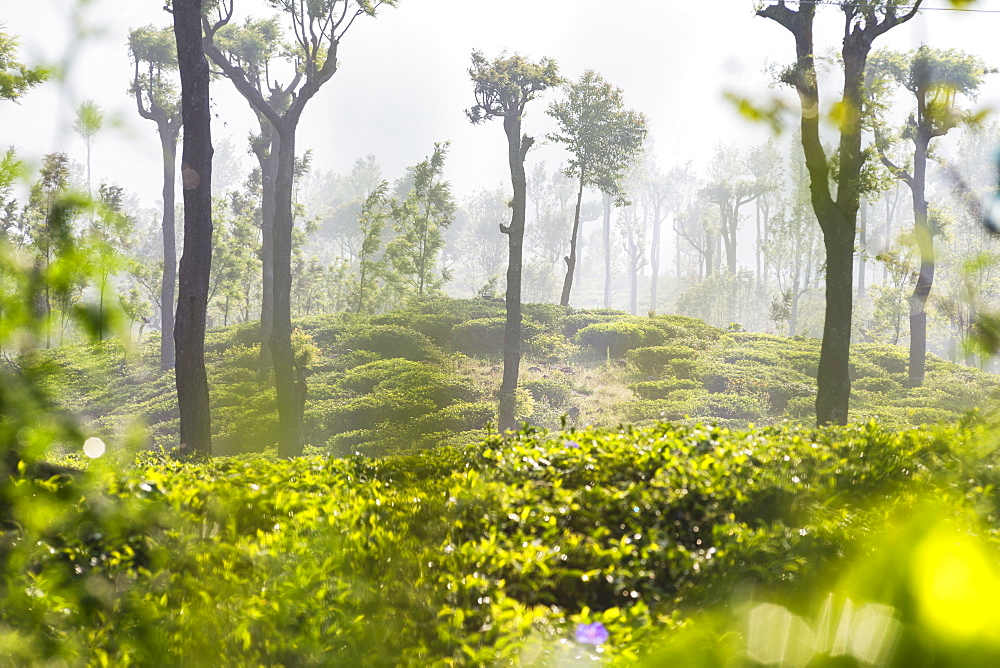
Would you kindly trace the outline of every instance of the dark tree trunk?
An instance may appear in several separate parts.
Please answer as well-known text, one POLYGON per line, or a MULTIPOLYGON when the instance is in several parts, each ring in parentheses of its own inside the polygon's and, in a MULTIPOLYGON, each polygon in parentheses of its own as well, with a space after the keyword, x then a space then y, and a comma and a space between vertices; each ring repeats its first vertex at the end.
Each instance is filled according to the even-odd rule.
POLYGON ((261 249, 262 273, 260 327, 261 354, 259 364, 262 369, 270 369, 273 365, 270 343, 273 326, 274 310, 273 302, 274 282, 274 261, 273 232, 275 212, 275 188, 280 148, 280 138, 266 118, 260 120, 262 135, 254 147, 254 152, 261 170, 262 183, 261 216, 261 249))
POLYGON ((887 10, 880 18, 851 3, 841 5, 846 19, 842 51, 844 74, 842 107, 847 110, 840 122, 840 168, 837 180, 836 198, 831 194, 829 168, 819 131, 819 96, 814 58, 813 24, 817 4, 801 3, 795 11, 782 2, 761 8, 757 13, 782 25, 794 36, 797 62, 782 78, 795 87, 800 99, 802 143, 810 179, 811 200, 823 233, 827 254, 826 277, 826 314, 818 375, 817 424, 845 423, 848 415, 850 389, 849 356, 853 303, 853 248, 856 232, 859 197, 859 177, 864 158, 861 151, 861 120, 865 64, 873 42, 879 36, 916 15, 922 0, 915 0, 903 16, 887 10))
POLYGON ((854 236, 853 231, 824 235, 826 251, 826 298, 824 326, 817 380, 818 391, 816 403, 818 424, 845 424, 847 420, 850 392, 849 359, 853 303, 851 286, 853 279, 854 236))
POLYGON ((579 234, 580 218, 584 185, 582 175, 579 185, 570 244, 570 252, 569 256, 564 258, 567 265, 567 270, 560 300, 561 306, 568 306, 574 278, 574 273, 577 263, 577 251, 579 234))
POLYGON ((610 240, 611 236, 611 199, 609 195, 603 194, 603 239, 605 272, 604 299, 604 308, 610 308, 611 304, 611 244, 610 240))
POLYGON ((303 447, 301 424, 306 394, 305 371, 296 367, 291 341, 291 320, 290 305, 292 281, 291 268, 291 254, 293 225, 292 204, 295 135, 294 129, 278 128, 279 146, 275 184, 275 209, 272 244, 274 253, 273 326, 269 343, 274 364, 276 394, 279 419, 279 432, 278 453, 280 457, 289 458, 301 455, 303 447))
POLYGON ((162 190, 163 204, 162 223, 163 245, 163 270, 160 295, 161 315, 161 335, 160 368, 165 371, 174 368, 175 352, 173 332, 174 320, 175 287, 177 282, 177 272, 175 214, 176 153, 179 125, 175 125, 172 129, 162 126, 159 129, 163 159, 163 186, 162 190))
POLYGON ((916 387, 922 385, 925 376, 926 354, 926 303, 932 288, 935 270, 933 239, 928 218, 928 204, 925 197, 927 154, 930 137, 925 133, 918 130, 915 142, 913 178, 909 182, 912 193, 914 217, 914 229, 920 256, 920 269, 915 287, 909 301, 910 344, 909 349, 909 386, 916 387))
POLYGON ((868 210, 869 206, 867 202, 862 201, 860 204, 859 215, 859 247, 857 297, 859 299, 864 299, 866 292, 866 262, 868 210))
POLYGON ((182 111, 185 126, 182 160, 182 179, 184 195, 184 247, 180 264, 177 314, 174 332, 176 348, 176 379, 180 420, 180 456, 211 456, 211 430, 208 386, 204 360, 204 339, 212 247, 211 172, 212 155, 209 96, 209 68, 203 52, 201 22, 201 0, 174 0, 173 15, 181 83, 182 111))
POLYGON ((516 429, 516 393, 521 355, 521 326, 522 322, 521 301, 522 257, 526 203, 526 178, 524 170, 524 158, 534 140, 526 136, 521 138, 521 119, 513 115, 504 117, 504 128, 508 141, 508 153, 513 193, 511 224, 505 230, 508 236, 509 250, 509 262, 507 274, 506 305, 506 317, 504 341, 502 382, 499 393, 499 427, 501 431, 516 429))

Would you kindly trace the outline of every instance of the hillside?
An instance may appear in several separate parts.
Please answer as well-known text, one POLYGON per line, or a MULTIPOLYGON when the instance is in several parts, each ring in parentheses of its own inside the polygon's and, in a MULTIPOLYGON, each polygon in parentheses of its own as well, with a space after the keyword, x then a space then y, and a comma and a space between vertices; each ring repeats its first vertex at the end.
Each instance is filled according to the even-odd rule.
MULTIPOLYGON (((116 456, 92 458, 69 452, 62 461, 84 470, 67 477, 14 476, 1 508, 16 528, 3 550, 5 587, 0 589, 0 664, 33 665, 56 658, 70 665, 599 665, 777 665, 996 666, 996 597, 1000 595, 997 429, 977 416, 954 419, 996 396, 996 380, 979 372, 932 359, 927 388, 902 387, 904 350, 858 345, 855 359, 857 416, 873 417, 845 427, 811 428, 807 423, 818 342, 721 331, 687 318, 531 306, 522 410, 542 427, 504 436, 485 433, 493 412, 501 320, 496 303, 443 301, 370 319, 330 318, 300 321, 296 352, 312 371, 307 420, 313 455, 286 462, 253 453, 184 463, 120 446, 116 456), (896 428, 919 420, 948 422, 930 427, 896 428)), ((148 422, 153 443, 167 446, 173 434, 172 379, 155 370, 155 339, 134 351, 114 341, 38 353, 25 364, 71 410, 137 447, 149 443, 134 415, 148 422)), ((211 333, 210 354, 218 447, 230 451, 267 450, 273 440, 272 401, 264 375, 254 369, 253 327, 241 326, 211 333)), ((26 413, 15 433, 57 433, 49 416, 26 413)))
MULTIPOLYGON (((555 430, 567 415, 567 426, 634 424, 642 427, 662 420, 736 428, 812 421, 819 340, 723 331, 682 316, 633 317, 613 310, 576 310, 534 303, 525 307, 525 352, 519 397, 519 418, 533 425, 555 430)), ((298 321, 297 354, 310 370, 304 437, 314 453, 379 455, 414 451, 441 444, 468 444, 481 438, 495 418, 495 393, 499 385, 503 325, 502 306, 494 301, 440 299, 376 317, 331 316, 298 321)), ((110 437, 128 433, 141 441, 142 426, 148 425, 149 444, 171 448, 177 427, 173 377, 156 368, 156 333, 135 350, 115 341, 39 352, 49 372, 49 388, 68 410, 80 414, 92 429, 110 437)), ((930 356, 925 386, 906 389, 906 350, 899 347, 860 343, 852 347, 852 421, 874 420, 891 427, 956 421, 970 411, 994 406, 1000 387, 997 377, 930 356)), ((264 451, 275 442, 276 424, 273 389, 269 375, 256 370, 255 324, 251 323, 209 333, 207 347, 213 410, 214 445, 217 455, 264 451)))

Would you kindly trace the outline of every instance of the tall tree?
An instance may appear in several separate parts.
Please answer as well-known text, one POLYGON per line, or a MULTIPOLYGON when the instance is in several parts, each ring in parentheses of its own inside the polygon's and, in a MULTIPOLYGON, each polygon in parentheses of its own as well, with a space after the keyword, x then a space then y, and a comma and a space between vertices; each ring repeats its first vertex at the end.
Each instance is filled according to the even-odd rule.
POLYGON ((839 132, 839 168, 836 178, 836 193, 832 191, 830 163, 820 133, 820 95, 815 64, 813 30, 817 4, 803 2, 793 11, 783 0, 757 9, 757 15, 774 21, 790 32, 795 40, 796 62, 782 74, 782 82, 794 87, 799 97, 801 138, 810 179, 811 201, 823 234, 826 257, 826 299, 824 328, 817 382, 816 414, 818 424, 847 423, 850 394, 849 359, 853 305, 853 260, 859 202, 859 177, 864 161, 861 144, 864 97, 863 88, 866 62, 875 39, 915 16, 923 0, 880 0, 868 3, 840 3, 839 8, 844 16, 844 31, 841 52, 843 64, 843 86, 837 121, 839 132))
POLYGON ((182 120, 180 104, 172 74, 177 68, 176 44, 171 28, 156 29, 152 25, 132 30, 129 34, 129 49, 135 68, 132 90, 140 116, 155 123, 160 141, 162 160, 162 226, 163 268, 159 299, 161 319, 160 369, 166 370, 174 367, 173 316, 177 276, 175 209, 176 151, 182 120))
POLYGON ((446 276, 437 272, 438 260, 445 243, 443 231, 453 222, 456 207, 449 182, 443 180, 443 168, 448 146, 448 142, 435 144, 433 154, 411 170, 412 187, 402 200, 393 201, 392 211, 397 235, 388 245, 386 253, 399 278, 404 280, 413 295, 421 299, 439 290, 446 276))
MULTIPOLYGON (((279 422, 278 454, 282 457, 300 456, 303 447, 301 422, 307 391, 305 369, 296 365, 291 343, 292 233, 294 221, 292 196, 295 167, 295 142, 297 126, 307 103, 336 72, 338 65, 338 47, 345 34, 360 15, 374 16, 378 8, 384 4, 394 7, 398 0, 317 0, 306 3, 299 0, 267 0, 270 6, 279 9, 290 24, 293 38, 286 48, 296 64, 290 84, 280 87, 269 80, 270 71, 252 69, 238 54, 224 52, 214 40, 220 30, 231 22, 235 0, 220 0, 214 18, 205 17, 205 50, 212 61, 233 84, 257 114, 266 118, 274 132, 277 145, 274 186, 274 209, 271 239, 273 251, 273 329, 268 341, 261 343, 269 346, 273 358, 279 422), (275 98, 275 90, 284 92, 275 98)), ((269 212, 264 211, 265 224, 269 212)))
POLYGON ((100 107, 92 100, 86 100, 78 107, 74 124, 74 129, 83 141, 86 149, 86 170, 88 195, 92 196, 91 164, 92 150, 98 139, 99 134, 103 127, 104 115, 100 107))
MULTIPOLYGON (((268 78, 269 73, 280 70, 282 63, 291 67, 296 57, 295 50, 284 42, 281 27, 277 16, 261 20, 247 19, 241 25, 227 21, 212 37, 213 43, 228 59, 245 74, 247 80, 273 109, 284 112, 302 80, 301 70, 297 68, 287 85, 268 78)), ((258 122, 259 131, 250 136, 250 150, 257 159, 261 175, 261 210, 262 214, 261 275, 262 293, 260 315, 260 368, 269 369, 273 364, 270 342, 273 330, 274 264, 273 229, 275 214, 280 138, 268 116, 250 103, 258 122)), ((234 9, 230 1, 229 14, 234 9)))
POLYGON ((506 309, 502 381, 499 396, 499 427, 502 431, 516 428, 515 404, 521 354, 521 290, 522 256, 527 198, 524 160, 535 139, 522 133, 522 122, 527 104, 539 93, 561 82, 556 62, 546 57, 536 64, 519 54, 510 55, 502 54, 491 62, 479 51, 473 51, 469 73, 474 85, 475 105, 466 112, 471 122, 476 124, 502 117, 508 146, 508 159, 513 192, 511 221, 509 225, 500 224, 500 231, 508 236, 509 261, 507 274, 506 309))
POLYGON ((547 136, 553 141, 565 144, 571 155, 564 174, 578 181, 576 206, 570 240, 570 253, 565 258, 567 269, 560 302, 564 306, 568 305, 576 268, 581 206, 584 187, 595 187, 605 195, 604 208, 604 230, 606 265, 606 303, 609 297, 610 281, 610 212, 612 198, 616 205, 625 205, 627 200, 622 184, 627 168, 639 151, 646 134, 645 117, 641 114, 625 108, 621 89, 614 87, 593 70, 587 70, 578 82, 568 85, 566 101, 552 103, 547 111, 559 124, 558 132, 547 136))
POLYGON ((106 311, 105 301, 111 285, 111 278, 124 267, 123 253, 130 248, 135 221, 124 209, 124 189, 120 186, 101 183, 99 187, 98 214, 91 222, 89 232, 89 239, 93 257, 95 277, 97 281, 98 297, 98 339, 103 340, 105 331, 106 311))
POLYGON ((911 192, 914 220, 914 234, 920 257, 920 267, 913 292, 909 299, 909 326, 910 332, 908 381, 910 386, 921 386, 925 377, 927 326, 926 304, 933 285, 935 269, 934 232, 930 223, 926 193, 927 164, 932 140, 943 136, 970 117, 957 106, 957 97, 974 98, 988 71, 981 59, 953 50, 944 51, 923 46, 906 55, 889 52, 878 52, 869 67, 882 77, 905 89, 914 99, 915 109, 911 112, 901 135, 913 143, 911 168, 893 163, 886 151, 886 134, 882 131, 876 144, 882 162, 894 176, 908 185, 911 192))
POLYGON ((358 222, 362 237, 358 253, 358 280, 354 312, 361 313, 365 308, 366 298, 372 291, 372 286, 382 269, 382 260, 377 256, 382 244, 382 236, 389 213, 390 204, 387 196, 388 182, 383 180, 366 198, 362 207, 358 222))
POLYGON ((181 106, 184 128, 181 171, 184 200, 184 240, 179 269, 179 289, 174 334, 176 350, 176 381, 180 422, 179 456, 211 456, 211 424, 208 387, 204 355, 204 344, 212 253, 212 212, 211 179, 212 158, 209 68, 203 47, 202 22, 202 0, 173 0, 172 9, 181 88, 181 106))
POLYGON ((781 158, 774 141, 770 140, 762 145, 750 149, 746 157, 746 166, 754 180, 757 195, 754 201, 756 230, 755 250, 756 279, 759 287, 763 287, 768 271, 762 247, 767 243, 773 196, 778 190, 782 180, 781 158))
POLYGON ((741 217, 741 207, 756 200, 759 194, 759 186, 749 171, 748 165, 749 161, 733 146, 718 145, 715 155, 709 167, 710 182, 703 191, 703 195, 707 201, 718 206, 721 238, 725 248, 727 261, 727 268, 730 274, 737 273, 737 235, 741 217))
MULTIPOLYGON (((24 220, 22 225, 25 241, 34 253, 35 274, 48 277, 50 267, 60 255, 64 254, 73 246, 72 224, 73 198, 66 193, 69 187, 69 159, 63 152, 44 155, 38 181, 31 188, 28 202, 23 213, 24 220)), ((56 281, 46 280, 34 308, 38 319, 46 321, 46 347, 51 346, 51 329, 54 298, 58 299, 60 288, 56 281)))

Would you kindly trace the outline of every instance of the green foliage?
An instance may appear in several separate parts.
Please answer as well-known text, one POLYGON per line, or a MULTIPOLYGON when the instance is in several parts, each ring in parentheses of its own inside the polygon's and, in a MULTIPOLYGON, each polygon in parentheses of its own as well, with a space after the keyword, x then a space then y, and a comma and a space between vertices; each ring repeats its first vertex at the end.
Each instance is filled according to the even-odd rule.
POLYGON ((449 143, 435 144, 433 154, 412 168, 408 177, 413 183, 403 200, 392 200, 392 216, 395 221, 396 237, 386 246, 386 258, 395 270, 394 278, 407 286, 407 291, 420 299, 437 293, 448 278, 448 272, 438 272, 437 267, 439 256, 444 247, 444 230, 449 227, 454 218, 456 207, 450 184, 442 178, 444 164, 449 143))
POLYGON ((594 323, 579 330, 574 337, 575 342, 599 354, 608 355, 614 358, 621 358, 632 349, 641 347, 660 346, 669 340, 682 335, 682 330, 674 327, 665 322, 652 319, 631 318, 626 320, 594 323))
POLYGON ((13 37, 0 29, 0 100, 14 101, 26 93, 29 89, 45 81, 49 76, 49 72, 43 68, 30 68, 15 60, 18 41, 13 37))
POLYGON ((646 135, 646 120, 641 113, 625 109, 621 89, 615 88, 592 70, 586 70, 578 82, 567 85, 567 100, 550 104, 548 112, 559 124, 559 132, 548 136, 549 140, 565 144, 571 156, 565 170, 565 175, 578 181, 583 186, 596 187, 602 192, 615 198, 616 205, 625 205, 628 200, 623 185, 626 170, 639 152, 646 135))
POLYGON ((503 53, 491 62, 479 50, 473 50, 469 74, 474 83, 476 105, 465 112, 473 124, 480 123, 495 117, 521 118, 526 104, 539 93, 562 82, 556 62, 546 57, 537 63, 531 62, 520 54, 509 55, 503 53))
MULTIPOLYGON (((626 359, 636 369, 639 374, 649 376, 658 376, 664 373, 669 366, 671 371, 670 375, 676 375, 676 371, 684 368, 688 374, 692 373, 694 369, 687 369, 674 363, 681 361, 693 361, 698 353, 688 346, 673 344, 675 345, 666 345, 634 348, 628 351, 626 359)), ((691 375, 684 375, 684 377, 690 379, 691 375)))
POLYGON ((361 325, 344 333, 338 340, 338 347, 345 352, 361 350, 373 352, 387 359, 397 357, 415 361, 430 361, 440 359, 441 354, 428 337, 414 330, 398 325, 361 325))

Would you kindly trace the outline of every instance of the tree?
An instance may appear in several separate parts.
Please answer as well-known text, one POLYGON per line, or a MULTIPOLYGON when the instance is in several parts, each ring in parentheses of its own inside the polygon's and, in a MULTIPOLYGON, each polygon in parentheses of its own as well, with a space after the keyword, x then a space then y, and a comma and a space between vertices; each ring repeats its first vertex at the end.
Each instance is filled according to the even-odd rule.
MULTIPOLYGON (((214 22, 205 16, 205 51, 212 61, 232 83, 259 116, 265 117, 273 130, 277 145, 274 184, 274 210, 271 237, 273 252, 273 330, 262 346, 269 346, 273 358, 279 422, 278 454, 282 457, 295 457, 302 453, 301 423, 307 389, 304 367, 296 366, 291 340, 292 234, 294 219, 292 198, 295 167, 295 137, 298 124, 305 107, 324 83, 330 80, 337 70, 339 44, 356 19, 363 15, 374 16, 381 5, 395 6, 398 0, 317 0, 306 3, 299 0, 268 0, 269 5, 282 11, 291 24, 294 39, 285 48, 296 65, 293 77, 287 86, 272 85, 269 71, 255 68, 236 52, 224 52, 214 40, 220 30, 231 22, 233 15, 233 0, 220 0, 214 22)), ((266 226, 269 211, 263 211, 266 226)))
POLYGON ((755 250, 756 278, 759 286, 763 286, 768 272, 762 247, 767 243, 772 204, 772 195, 778 191, 782 180, 781 158, 773 139, 761 145, 750 149, 746 157, 746 165, 749 172, 753 177, 756 189, 755 208, 755 219, 756 227, 755 250))
POLYGON ((764 256, 764 264, 775 279, 782 303, 787 310, 788 336, 799 334, 800 299, 819 282, 822 263, 822 244, 815 220, 815 215, 810 204, 809 177, 802 160, 801 147, 793 146, 788 176, 790 181, 788 194, 771 219, 767 235, 761 246, 764 256))
POLYGON ((445 242, 443 232, 453 221, 456 207, 449 183, 442 178, 443 168, 448 146, 447 142, 435 145, 433 155, 418 164, 411 171, 412 186, 402 201, 394 200, 392 206, 392 215, 396 222, 395 229, 397 235, 388 245, 386 253, 398 276, 406 281, 411 290, 419 300, 440 289, 446 276, 437 274, 436 267, 445 242))
MULTIPOLYGON (((495 233, 499 226, 509 215, 509 195, 503 187, 488 190, 480 189, 467 198, 457 217, 458 234, 452 241, 451 254, 455 264, 465 271, 464 279, 471 294, 476 294, 486 286, 496 285, 500 277, 500 273, 506 262, 507 243, 504 237, 495 233)), ((542 223, 526 230, 527 247, 537 252, 544 247, 544 242, 528 234, 532 231, 537 232, 542 223)))
POLYGON ((86 150, 87 194, 92 196, 91 175, 91 159, 92 149, 103 126, 104 115, 100 107, 92 100, 86 100, 78 107, 74 124, 74 129, 84 142, 86 150))
MULTIPOLYGON (((302 81, 298 68, 287 86, 268 79, 268 74, 283 62, 287 64, 294 60, 293 50, 283 43, 280 24, 277 17, 259 20, 247 19, 241 26, 226 21, 212 37, 213 42, 229 61, 241 70, 254 89, 272 108, 281 112, 286 111, 291 98, 302 81)), ((257 160, 261 175, 262 242, 261 247, 262 290, 260 316, 260 364, 263 369, 274 367, 270 342, 273 331, 274 265, 274 226, 280 138, 267 115, 252 104, 259 126, 259 132, 250 136, 250 148, 257 160)), ((231 1, 227 13, 232 14, 233 5, 231 1)))
POLYGON ((564 174, 578 181, 577 201, 570 241, 570 253, 565 259, 567 270, 560 302, 563 306, 568 305, 577 261, 577 247, 583 191, 585 187, 595 187, 605 195, 605 307, 610 297, 610 217, 611 197, 617 205, 625 205, 627 200, 622 184, 626 170, 640 149, 646 134, 645 118, 642 114, 625 109, 621 89, 614 87, 593 70, 587 70, 578 82, 569 85, 565 101, 552 103, 547 113, 559 123, 559 131, 547 137, 553 141, 565 144, 571 155, 564 174))
POLYGON ((18 43, 15 38, 0 30, 0 100, 15 101, 25 94, 29 89, 45 81, 50 73, 44 68, 30 68, 15 59, 18 43))
POLYGON ((748 162, 735 147, 719 145, 716 149, 715 155, 709 167, 710 182, 703 191, 704 198, 709 202, 718 206, 721 238, 725 247, 728 272, 735 275, 737 269, 736 249, 738 228, 741 220, 740 208, 758 198, 760 186, 748 171, 748 162))
POLYGON ((383 180, 369 195, 365 200, 357 223, 363 235, 358 255, 358 281, 354 312, 361 313, 365 307, 366 295, 371 292, 371 284, 377 279, 382 267, 382 259, 376 257, 382 246, 382 234, 389 214, 388 183, 383 180))
POLYGON ((211 270, 213 225, 212 220, 211 173, 212 157, 209 69, 202 42, 202 0, 174 0, 172 8, 181 87, 181 104, 184 129, 181 170, 184 199, 184 244, 179 269, 179 287, 174 333, 176 352, 176 381, 180 422, 179 456, 211 456, 211 424, 208 387, 204 353, 209 281, 211 270))
POLYGON ((158 302, 161 313, 160 369, 166 370, 174 367, 173 318, 175 289, 177 280, 176 268, 175 207, 176 153, 179 134, 182 124, 182 114, 175 84, 170 75, 177 69, 176 43, 171 28, 156 29, 152 25, 132 30, 129 34, 129 51, 135 66, 132 90, 140 117, 155 122, 160 141, 162 158, 162 224, 163 269, 158 302))
POLYGON ((923 0, 884 0, 868 3, 841 3, 839 7, 845 18, 841 54, 843 61, 843 88, 836 121, 839 132, 838 154, 839 160, 835 195, 831 189, 831 169, 820 131, 820 97, 814 55, 813 27, 817 4, 800 2, 798 10, 790 9, 783 0, 757 9, 757 15, 773 20, 791 33, 795 42, 796 62, 782 74, 782 81, 795 88, 799 98, 801 139, 810 180, 811 201, 823 234, 826 253, 826 301, 823 337, 817 379, 818 390, 816 402, 817 424, 846 423, 850 396, 849 359, 853 304, 853 262, 859 200, 859 177, 864 161, 861 144, 864 97, 863 88, 866 62, 875 39, 915 16, 923 0))
POLYGON ((508 236, 508 261, 502 382, 499 394, 499 427, 501 431, 516 428, 515 403, 521 353, 521 289, 522 257, 527 197, 524 160, 535 139, 521 132, 526 105, 541 92, 561 82, 555 61, 545 58, 535 64, 519 54, 510 55, 502 54, 491 62, 479 51, 473 51, 469 74, 473 81, 476 104, 466 112, 471 122, 476 124, 502 117, 508 146, 508 158, 513 192, 511 222, 507 225, 500 224, 500 231, 508 236))
POLYGON ((879 76, 901 86, 913 96, 916 109, 910 114, 901 136, 913 142, 912 168, 908 169, 893 162, 886 152, 887 139, 881 127, 877 125, 879 140, 876 144, 881 161, 898 180, 905 182, 911 191, 914 220, 914 234, 920 257, 920 266, 913 292, 909 299, 909 325, 910 331, 908 385, 915 387, 923 384, 926 361, 927 321, 926 305, 933 286, 935 267, 934 232, 930 224, 926 194, 927 161, 932 140, 943 136, 970 117, 957 106, 957 97, 974 98, 988 71, 979 58, 952 50, 944 51, 922 46, 906 56, 889 52, 878 52, 869 66, 879 76))
MULTIPOLYGON (((21 232, 24 237, 24 242, 34 253, 35 274, 48 277, 51 264, 62 254, 66 254, 74 243, 71 222, 75 208, 82 202, 75 202, 69 192, 69 159, 64 153, 55 153, 44 156, 39 178, 31 188, 27 205, 22 213, 21 232)), ((39 320, 47 320, 46 333, 46 347, 51 346, 51 319, 53 311, 53 298, 59 299, 60 293, 67 294, 74 292, 73 286, 46 279, 42 292, 38 294, 39 302, 33 305, 39 320)))
MULTIPOLYGON (((106 321, 105 299, 110 286, 111 279, 124 265, 122 252, 129 249, 135 222, 133 217, 127 214, 124 209, 124 189, 119 186, 102 183, 99 187, 98 214, 91 223, 89 237, 98 291, 98 322, 102 323, 106 321)), ((99 340, 104 339, 104 330, 103 326, 98 330, 99 340)))

